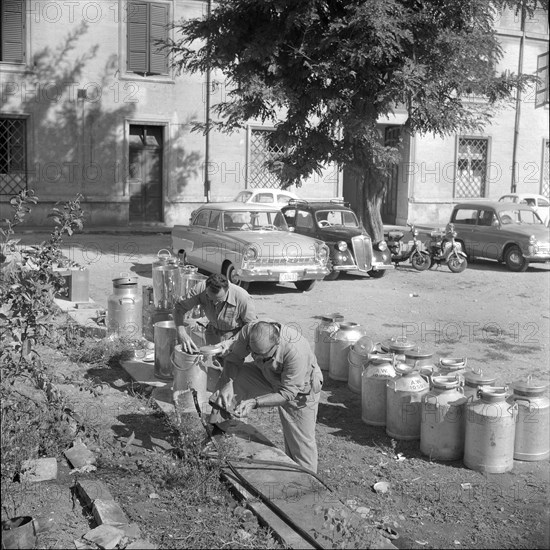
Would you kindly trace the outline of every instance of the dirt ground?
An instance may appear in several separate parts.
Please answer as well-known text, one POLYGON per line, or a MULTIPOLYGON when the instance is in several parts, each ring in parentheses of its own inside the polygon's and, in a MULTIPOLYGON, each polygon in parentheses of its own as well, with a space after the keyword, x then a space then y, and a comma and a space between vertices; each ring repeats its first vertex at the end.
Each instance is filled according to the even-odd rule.
MULTIPOLYGON (((368 508, 366 521, 392 526, 400 535, 393 543, 402 548, 548 548, 550 462, 515 462, 511 473, 487 475, 468 469, 459 461, 447 463, 431 461, 420 453, 418 441, 406 442, 389 439, 383 428, 367 426, 362 422, 360 397, 349 390, 346 383, 330 380, 327 375, 320 406, 317 433, 319 448, 319 473, 351 506, 368 508), (377 495, 371 487, 378 481, 389 481, 390 491, 377 495)), ((321 281, 309 293, 298 292, 293 285, 254 284, 250 289, 260 314, 296 325, 313 345, 315 328, 321 315, 339 311, 347 320, 360 323, 376 342, 395 336, 406 336, 432 349, 437 357, 467 357, 468 365, 496 375, 501 386, 530 376, 549 383, 550 265, 534 265, 524 273, 511 273, 499 264, 480 261, 470 265, 464 273, 454 275, 446 268, 419 273, 404 265, 376 280, 360 274, 343 275, 338 281, 321 281)), ((170 235, 84 234, 67 241, 67 252, 75 261, 90 265, 90 296, 105 309, 114 276, 125 270, 138 274, 140 284, 151 284, 151 263, 160 248, 170 248, 170 235)), ((148 488, 125 487, 123 477, 109 485, 133 521, 156 525, 151 538, 162 548, 190 547, 184 542, 176 543, 178 506, 171 501, 146 499, 148 488)), ((276 444, 282 445, 282 435, 275 411, 257 411, 249 420, 276 444)), ((109 377, 102 402, 109 397, 117 401, 130 399, 127 393, 117 390, 113 382, 124 375, 122 370, 95 372, 95 378, 109 377)), ((104 423, 122 442, 131 435, 130 419, 116 413, 104 423)), ((153 421, 156 413, 138 407, 134 412, 153 421)), ((38 235, 24 235, 23 243, 29 244, 42 238, 38 235)), ((162 453, 162 445, 150 441, 148 446, 162 453)), ((63 547, 65 540, 46 547, 63 547)))

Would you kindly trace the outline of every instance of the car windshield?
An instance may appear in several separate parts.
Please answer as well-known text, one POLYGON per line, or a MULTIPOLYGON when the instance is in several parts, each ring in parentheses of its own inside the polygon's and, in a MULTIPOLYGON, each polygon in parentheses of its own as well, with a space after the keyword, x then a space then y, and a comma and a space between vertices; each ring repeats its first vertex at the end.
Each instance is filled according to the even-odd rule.
POLYGON ((235 199, 236 202, 242 202, 244 203, 248 201, 252 195, 253 193, 249 191, 243 191, 239 193, 235 199))
POLYGON ((510 210, 503 210, 499 212, 499 216, 501 224, 506 225, 514 224, 517 225, 543 225, 542 221, 533 210, 508 209, 510 210))
POLYGON ((318 225, 321 227, 340 226, 358 228, 359 224, 355 213, 349 210, 320 210, 315 213, 315 215, 318 225))
POLYGON ((256 211, 251 209, 249 210, 244 210, 224 212, 223 217, 225 231, 241 231, 260 230, 283 231, 288 231, 288 226, 281 212, 279 211, 256 211))

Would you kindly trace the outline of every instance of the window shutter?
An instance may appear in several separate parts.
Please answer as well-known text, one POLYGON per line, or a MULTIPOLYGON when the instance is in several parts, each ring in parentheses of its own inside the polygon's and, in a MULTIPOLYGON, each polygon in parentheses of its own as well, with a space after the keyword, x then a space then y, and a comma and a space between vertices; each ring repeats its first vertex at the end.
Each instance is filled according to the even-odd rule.
POLYGON ((22 63, 24 60, 24 17, 23 0, 2 0, 1 5, 2 8, 1 13, 1 53, 0 60, 6 62, 22 63))
POLYGON ((537 59, 537 77, 541 80, 537 83, 536 90, 536 97, 535 106, 536 108, 543 107, 549 103, 549 52, 539 55, 537 59))
POLYGON ((147 48, 149 40, 148 31, 148 5, 144 2, 132 2, 131 8, 128 9, 128 21, 127 25, 128 45, 127 51, 128 59, 128 70, 135 72, 146 73, 148 68, 148 55, 147 48))
POLYGON ((168 36, 168 5, 164 4, 152 3, 150 6, 150 43, 149 72, 153 74, 168 74, 168 59, 167 52, 161 48, 163 47, 155 43, 156 40, 166 40, 168 36))

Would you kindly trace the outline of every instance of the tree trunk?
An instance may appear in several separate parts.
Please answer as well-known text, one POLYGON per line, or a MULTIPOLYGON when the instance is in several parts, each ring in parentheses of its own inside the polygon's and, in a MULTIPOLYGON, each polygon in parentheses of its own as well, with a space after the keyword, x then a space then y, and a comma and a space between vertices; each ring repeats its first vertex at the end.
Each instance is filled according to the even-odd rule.
POLYGON ((367 232, 371 237, 374 243, 378 242, 384 239, 383 230, 383 225, 381 215, 381 207, 385 189, 385 180, 382 174, 373 166, 362 167, 363 175, 358 177, 358 182, 360 202, 359 210, 358 214, 367 232))

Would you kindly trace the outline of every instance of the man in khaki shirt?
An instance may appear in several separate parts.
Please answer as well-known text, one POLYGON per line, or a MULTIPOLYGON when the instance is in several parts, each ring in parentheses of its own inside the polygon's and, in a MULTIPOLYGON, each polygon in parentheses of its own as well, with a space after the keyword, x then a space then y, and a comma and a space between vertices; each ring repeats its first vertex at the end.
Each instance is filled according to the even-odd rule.
POLYGON ((175 306, 174 316, 178 337, 184 351, 190 353, 198 351, 198 347, 192 340, 190 334, 186 331, 185 314, 198 305, 200 305, 209 322, 205 332, 206 344, 210 345, 224 342, 225 350, 242 327, 257 318, 253 299, 245 290, 229 282, 226 277, 220 274, 215 274, 197 284, 191 292, 189 297, 178 300, 175 306))
POLYGON ((313 352, 307 340, 293 328, 270 320, 259 320, 247 324, 238 334, 225 357, 224 368, 217 386, 218 390, 212 395, 211 400, 238 417, 246 417, 252 409, 266 407, 278 407, 283 431, 286 455, 302 466, 316 473, 318 459, 315 435, 315 427, 323 376, 313 352), (245 358, 251 354, 253 363, 245 363, 245 358))

